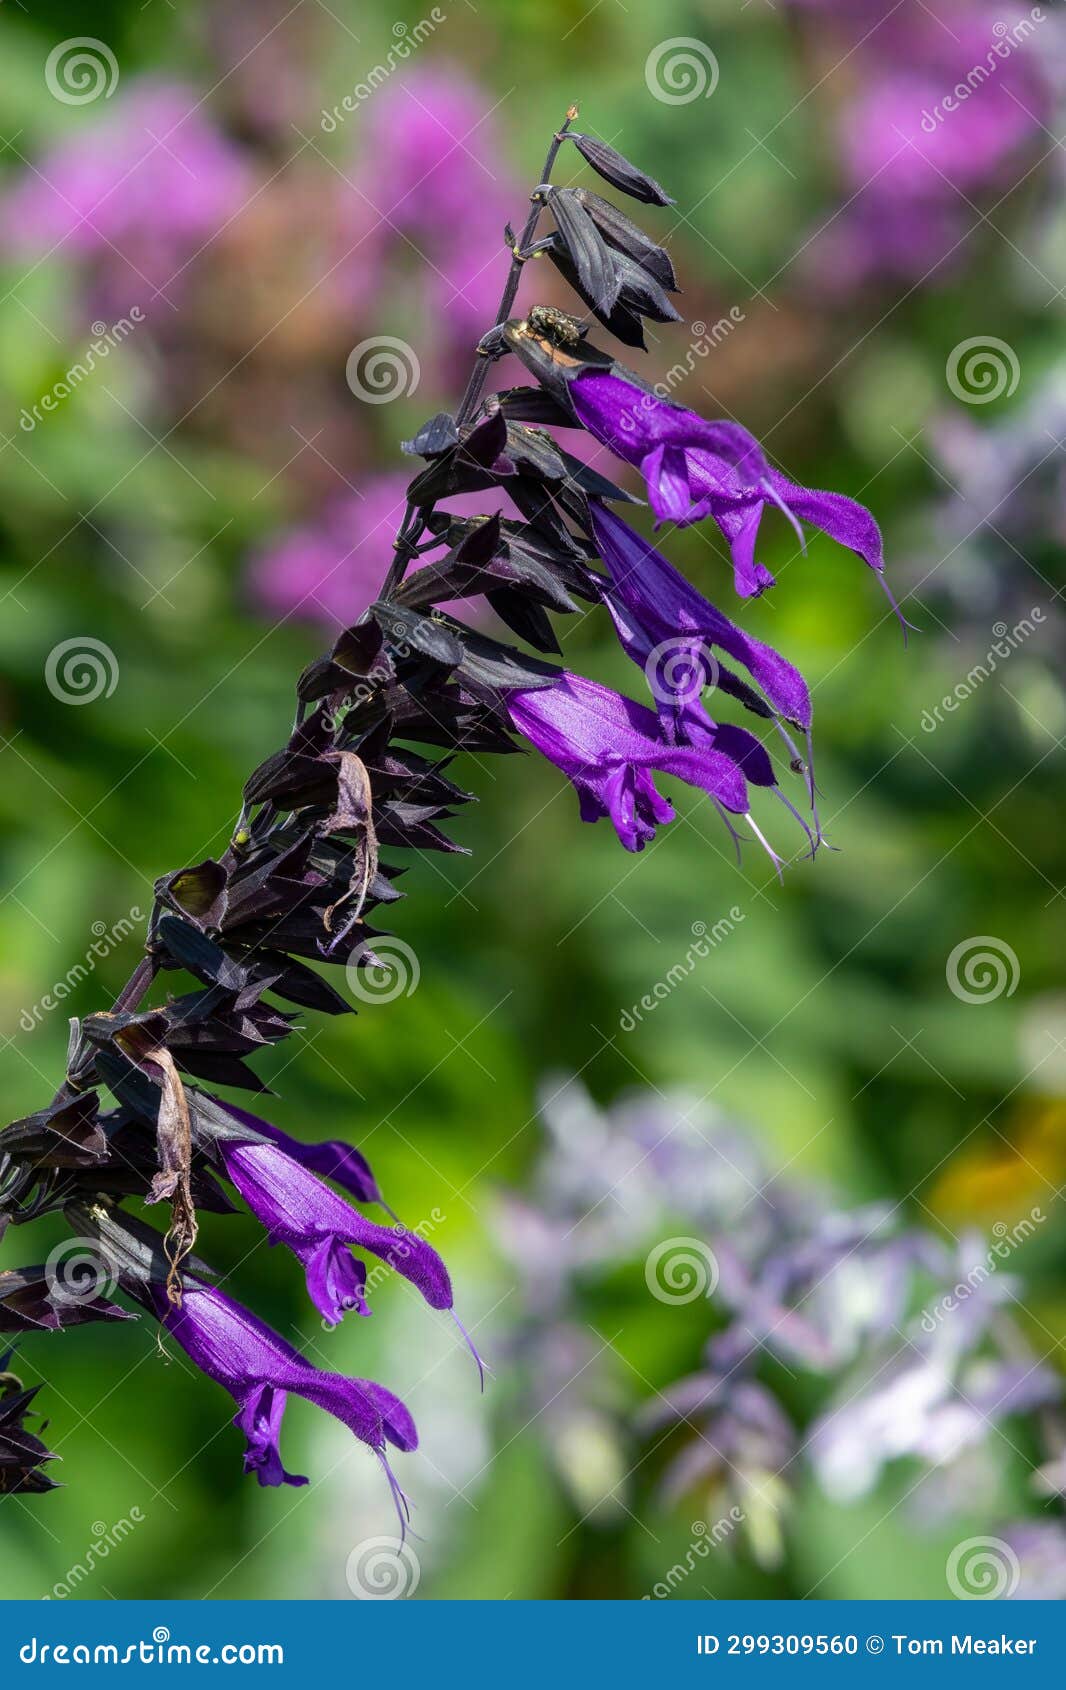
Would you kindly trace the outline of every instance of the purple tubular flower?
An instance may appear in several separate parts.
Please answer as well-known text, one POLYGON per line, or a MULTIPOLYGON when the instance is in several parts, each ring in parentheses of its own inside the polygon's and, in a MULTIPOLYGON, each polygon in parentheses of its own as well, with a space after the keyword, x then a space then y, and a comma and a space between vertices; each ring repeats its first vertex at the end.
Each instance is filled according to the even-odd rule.
POLYGON ((710 421, 636 386, 614 372, 596 369, 580 373, 569 386, 574 409, 582 425, 621 459, 640 467, 657 521, 686 526, 708 515, 716 521, 731 546, 736 589, 742 597, 755 596, 774 583, 774 577, 754 556, 764 506, 774 504, 789 518, 805 550, 801 521, 807 521, 857 553, 882 580, 884 569, 883 547, 877 522, 865 508, 843 495, 807 489, 791 482, 771 467, 756 439, 738 424, 710 421))
POLYGON ((289 1390, 334 1415, 377 1454, 388 1472, 386 1443, 408 1452, 417 1447, 417 1431, 407 1409, 394 1395, 375 1382, 319 1371, 250 1311, 218 1290, 186 1281, 180 1308, 170 1303, 162 1286, 151 1287, 158 1319, 201 1371, 229 1392, 239 1406, 234 1422, 246 1436, 245 1472, 254 1472, 261 1486, 304 1485, 308 1479, 285 1472, 277 1442, 289 1390))
POLYGON ((307 1143, 297 1139, 259 1117, 227 1101, 226 1111, 271 1142, 302 1167, 338 1184, 359 1202, 374 1202, 386 1207, 368 1161, 353 1145, 338 1139, 307 1143))
POLYGON ((416 1234, 401 1226, 385 1227, 373 1223, 277 1145, 228 1140, 219 1144, 226 1174, 267 1231, 269 1242, 287 1244, 305 1268, 309 1295, 327 1323, 337 1324, 351 1307, 368 1313, 364 1297, 365 1269, 351 1258, 346 1247, 353 1244, 381 1258, 414 1284, 433 1308, 451 1309, 452 1291, 447 1270, 435 1251, 416 1234))
POLYGON ((770 647, 748 636, 707 600, 655 549, 612 511, 593 501, 590 506, 596 546, 612 580, 607 602, 625 650, 643 668, 655 647, 667 641, 676 651, 682 639, 692 636, 691 663, 698 664, 701 646, 718 648, 744 666, 776 712, 805 729, 811 726, 811 703, 808 688, 800 672, 770 647))
POLYGON ((737 762, 712 745, 694 746, 669 744, 662 739, 658 719, 652 711, 602 685, 564 670, 554 685, 534 690, 515 690, 508 695, 507 706, 516 729, 568 777, 578 792, 582 820, 593 821, 608 815, 624 848, 637 852, 654 837, 655 826, 673 820, 674 811, 655 789, 653 772, 676 776, 708 793, 717 804, 740 815, 748 811, 746 782, 737 762))

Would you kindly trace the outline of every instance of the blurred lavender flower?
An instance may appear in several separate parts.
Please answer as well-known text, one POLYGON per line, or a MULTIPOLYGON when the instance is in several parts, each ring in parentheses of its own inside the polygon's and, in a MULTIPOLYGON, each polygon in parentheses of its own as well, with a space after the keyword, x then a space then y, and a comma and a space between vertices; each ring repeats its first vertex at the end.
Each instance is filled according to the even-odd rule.
POLYGON ((1062 1442, 1046 1422, 1048 1406, 1062 1401, 1062 1380, 1036 1359, 1004 1307, 1015 1297, 1016 1282, 1002 1270, 989 1272, 987 1251, 976 1234, 953 1246, 880 1204, 846 1211, 799 1182, 771 1176, 747 1135, 702 1107, 638 1094, 601 1113, 577 1084, 556 1085, 542 1112, 549 1139, 527 1204, 507 1199, 497 1228, 502 1246, 522 1276, 527 1323, 518 1347, 530 1371, 529 1405, 537 1394, 544 1347, 560 1328, 572 1333, 573 1372, 554 1383, 560 1394, 549 1444, 558 1462, 558 1421, 614 1414, 614 1441, 624 1440, 621 1398, 610 1346, 579 1343, 599 1337, 588 1314, 590 1294, 606 1275, 648 1270, 649 1252, 680 1231, 707 1240, 717 1270, 712 1305, 721 1318, 705 1345, 706 1365, 629 1410, 629 1423, 661 1444, 675 1426, 685 1436, 665 1467, 664 1495, 675 1500, 696 1486, 711 1486, 711 1506, 741 1526, 754 1556, 766 1566, 782 1559, 790 1496, 804 1470, 837 1502, 868 1494, 889 1462, 906 1456, 921 1462, 942 1482, 924 1488, 920 1524, 939 1524, 945 1510, 972 1506, 974 1491, 947 1482, 988 1445, 990 1431, 1011 1415, 1044 1411, 1040 1436, 1053 1459, 1041 1471, 1044 1495, 1055 1492, 1062 1442), (801 1420, 760 1374, 773 1361, 831 1384, 832 1394, 801 1420), (945 1301, 964 1281, 971 1294, 945 1301))
POLYGON ((1002 1307, 1014 1299, 1016 1280, 1002 1272, 983 1277, 974 1271, 987 1255, 980 1237, 970 1234, 950 1254, 933 1249, 926 1260, 944 1286, 962 1282, 971 1286, 971 1294, 935 1318, 929 1303, 924 1317, 901 1328, 895 1317, 885 1335, 902 1340, 904 1348, 875 1346, 863 1362, 864 1386, 845 1376, 839 1388, 839 1402, 817 1420, 809 1435, 807 1452, 820 1483, 830 1496, 847 1501, 866 1494, 875 1486, 885 1462, 905 1456, 915 1457, 934 1467, 949 1466, 966 1450, 986 1439, 988 1431, 1008 1416, 1048 1405, 1061 1399, 1062 1383, 1052 1370, 1037 1363, 1013 1333, 1009 1351, 995 1340, 1002 1307))
POLYGON ((1017 1557, 1021 1574, 1020 1580, 1012 1595, 1013 1600, 1066 1600, 1066 1526, 1058 1519, 1020 1521, 1003 1532, 1004 1539, 1017 1557))

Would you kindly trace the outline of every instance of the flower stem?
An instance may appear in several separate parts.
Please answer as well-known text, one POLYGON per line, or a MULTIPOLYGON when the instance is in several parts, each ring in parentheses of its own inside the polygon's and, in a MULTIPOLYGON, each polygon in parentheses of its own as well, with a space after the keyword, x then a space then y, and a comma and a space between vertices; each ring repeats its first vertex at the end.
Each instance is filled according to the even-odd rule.
MULTIPOLYGON (((457 415, 459 426, 469 420, 480 398, 488 370, 488 359, 478 356, 457 415)), ((508 318, 517 293, 524 260, 514 255, 493 327, 498 326, 508 318)), ((553 137, 539 181, 542 185, 549 181, 560 147, 571 124, 578 117, 578 107, 571 106, 561 127, 553 137)), ((532 201, 532 207, 518 244, 518 252, 523 252, 532 242, 543 205, 540 199, 532 201)))

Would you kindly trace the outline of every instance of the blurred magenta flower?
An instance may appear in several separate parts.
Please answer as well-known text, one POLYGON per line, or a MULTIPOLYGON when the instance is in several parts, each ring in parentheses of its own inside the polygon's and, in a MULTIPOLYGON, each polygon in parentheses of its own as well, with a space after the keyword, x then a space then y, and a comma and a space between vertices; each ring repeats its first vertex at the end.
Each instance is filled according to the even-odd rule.
MULTIPOLYGON (((359 162, 354 175, 357 191, 351 213, 362 218, 369 201, 381 219, 384 242, 393 261, 409 256, 417 262, 425 309, 433 322, 442 322, 460 344, 443 351, 466 360, 495 310, 506 271, 503 226, 525 196, 504 164, 498 136, 491 121, 494 99, 459 71, 440 65, 410 69, 378 91, 360 119, 359 162), (454 237, 460 225, 464 236, 460 247, 454 237)), ((443 380, 453 373, 450 367, 440 372, 443 380)))
MULTIPOLYGON (((373 478, 361 489, 328 501, 317 515, 286 532, 251 563, 249 578, 252 595, 257 605, 269 615, 285 618, 291 616, 345 627, 357 621, 377 595, 391 559, 393 543, 404 513, 409 476, 393 471, 373 478)), ((446 504, 457 515, 477 514, 502 505, 500 495, 479 493, 451 497, 446 504)), ((466 617, 479 620, 479 607, 462 600, 466 617)))
POLYGON ((200 245, 214 236, 247 198, 254 174, 243 152, 217 128, 192 90, 178 83, 142 81, 102 118, 73 137, 57 144, 16 180, 0 204, 0 230, 10 251, 39 256, 61 245, 65 259, 100 259, 114 284, 121 282, 143 304, 146 287, 165 291, 200 245))
POLYGON ((1057 22, 1040 8, 996 10, 955 0, 933 11, 921 6, 873 7, 864 1, 831 7, 807 1, 801 8, 834 37, 833 56, 846 41, 849 89, 838 117, 838 151, 845 184, 845 204, 815 239, 812 255, 820 278, 838 289, 881 277, 921 278, 958 258, 972 232, 983 227, 977 203, 983 194, 1009 188, 1025 167, 1026 150, 1039 143, 1050 114, 1050 69, 1063 41, 1057 22))

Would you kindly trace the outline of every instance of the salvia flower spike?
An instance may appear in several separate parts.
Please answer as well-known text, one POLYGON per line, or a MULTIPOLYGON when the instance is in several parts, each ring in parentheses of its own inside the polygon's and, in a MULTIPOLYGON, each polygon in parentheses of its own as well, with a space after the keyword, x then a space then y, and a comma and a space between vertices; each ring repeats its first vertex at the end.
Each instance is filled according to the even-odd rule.
MULTIPOLYGON (((608 145, 574 128, 574 107, 552 139, 522 232, 506 231, 510 263, 496 320, 482 338, 461 404, 428 420, 403 447, 421 459, 378 599, 298 678, 295 720, 287 740, 249 775, 227 849, 159 877, 142 958, 111 1008, 73 1023, 65 1077, 49 1104, 0 1131, 0 1237, 44 1214, 65 1214, 81 1253, 70 1283, 50 1265, 0 1271, 0 1333, 31 1337, 75 1324, 130 1318, 116 1292, 147 1313, 234 1402, 248 1470, 264 1485, 304 1484, 283 1465, 279 1441, 287 1393, 295 1392, 341 1420, 382 1462, 404 1522, 406 1506, 385 1451, 414 1449, 418 1438, 408 1410, 385 1386, 320 1369, 221 1286, 195 1252, 200 1214, 248 1213, 297 1259, 323 1325, 370 1312, 382 1267, 407 1279, 432 1309, 449 1313, 481 1368, 473 1341, 455 1313, 449 1274, 437 1253, 387 1208, 368 1160, 342 1133, 308 1144, 228 1099, 230 1093, 264 1093, 253 1058, 288 1037, 298 1013, 351 1014, 343 973, 379 965, 380 913, 400 898, 398 852, 459 850, 448 827, 469 796, 446 771, 456 752, 513 752, 516 732, 573 783, 583 820, 609 819, 625 848, 640 851, 675 814, 656 781, 675 779, 705 795, 740 850, 743 826, 783 865, 752 812, 761 791, 782 799, 815 850, 822 830, 803 821, 760 738, 719 715, 731 703, 779 735, 787 754, 782 776, 805 777, 813 809, 811 692, 795 665, 726 616, 617 512, 635 496, 567 450, 567 433, 582 429, 641 476, 657 524, 714 521, 728 540, 741 599, 774 586, 756 551, 763 513, 772 505, 801 534, 809 522, 855 552, 883 580, 882 542, 873 517, 852 499, 791 483, 738 423, 708 420, 659 396, 589 339, 589 319, 532 302, 522 318, 511 314, 528 259, 547 253, 586 309, 628 346, 643 346, 643 321, 676 321, 677 278, 668 251, 597 191, 551 183, 557 155, 567 141, 604 182, 650 208, 672 203, 659 183, 608 145), (560 650, 553 617, 598 608, 646 679, 644 703, 544 659, 560 650), (520 644, 477 632, 440 607, 481 596, 520 644), (483 397, 492 363, 514 352, 534 381, 483 397), (455 517, 441 503, 460 491, 508 501, 480 517, 455 517), (158 1230, 130 1213, 140 1200, 169 1216, 158 1230), (168 975, 193 976, 193 989, 167 993, 168 975)), ((19 1380, 0 1362, 0 1490, 46 1491, 52 1453, 27 1424, 34 1395, 19 1380)))

